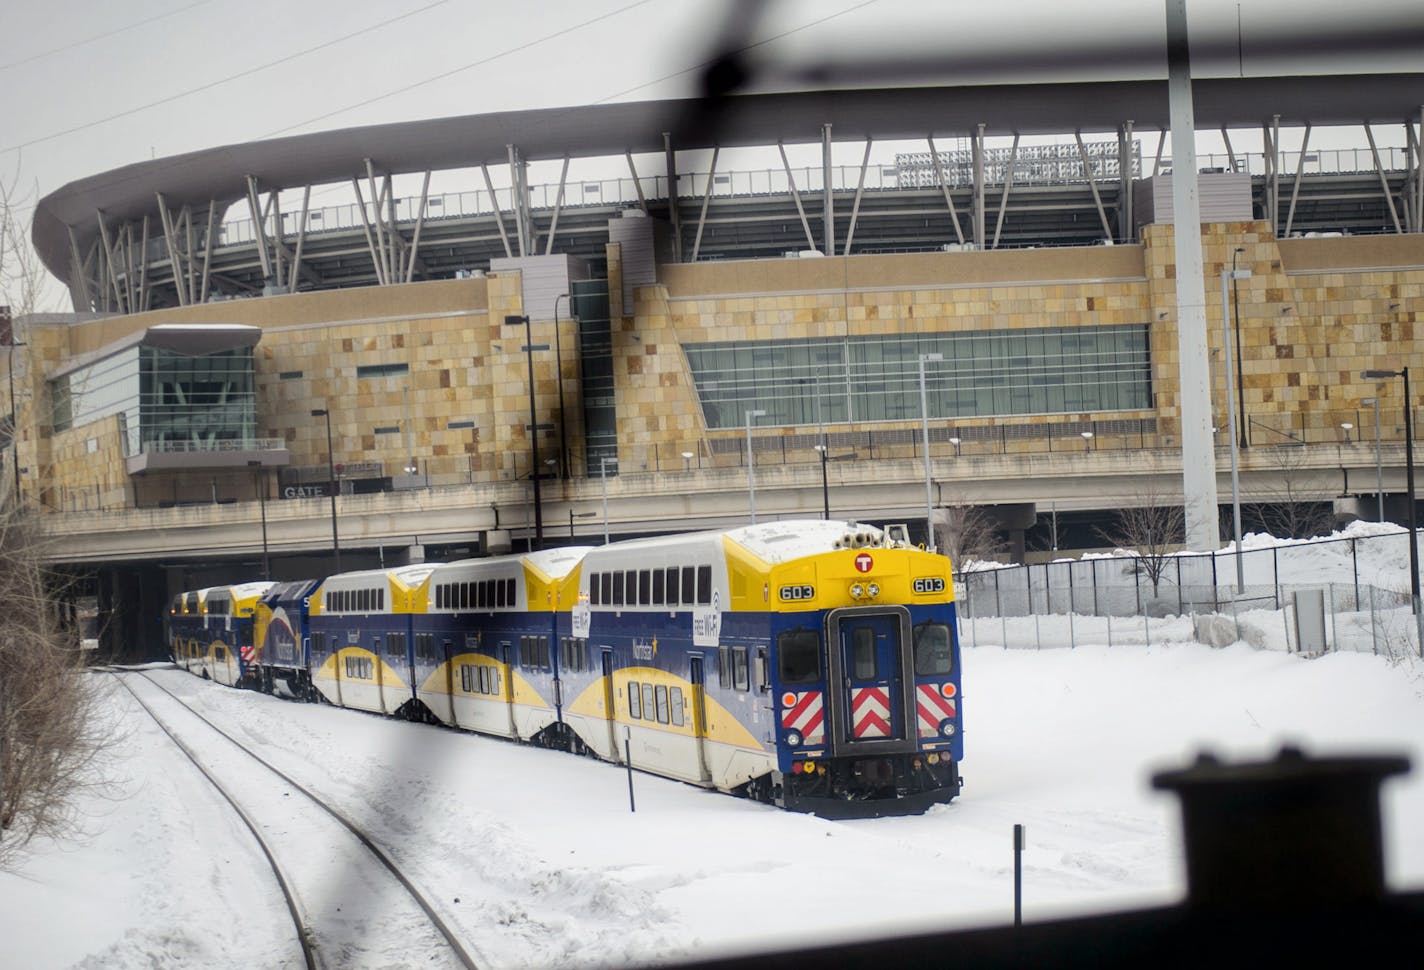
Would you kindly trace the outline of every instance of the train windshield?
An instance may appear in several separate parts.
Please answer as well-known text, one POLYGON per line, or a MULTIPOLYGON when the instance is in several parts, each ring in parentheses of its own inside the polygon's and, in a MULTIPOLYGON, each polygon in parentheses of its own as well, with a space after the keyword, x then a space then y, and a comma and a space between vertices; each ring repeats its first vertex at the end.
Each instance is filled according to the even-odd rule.
POLYGON ((944 623, 931 622, 919 625, 914 630, 914 658, 916 675, 923 676, 950 674, 953 669, 952 643, 949 626, 944 623))
POLYGON ((821 658, 820 637, 816 631, 808 629, 786 631, 778 636, 778 652, 780 660, 780 678, 783 684, 809 683, 819 680, 821 676, 821 658))

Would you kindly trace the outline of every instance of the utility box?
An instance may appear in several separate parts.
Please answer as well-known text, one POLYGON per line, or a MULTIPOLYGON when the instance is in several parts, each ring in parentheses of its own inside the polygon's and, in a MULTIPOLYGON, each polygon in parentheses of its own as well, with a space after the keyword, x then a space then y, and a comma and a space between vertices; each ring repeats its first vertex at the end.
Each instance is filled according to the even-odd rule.
POLYGON ((1319 589, 1294 591, 1293 596, 1297 652, 1312 654, 1322 654, 1327 649, 1324 598, 1324 591, 1319 589))

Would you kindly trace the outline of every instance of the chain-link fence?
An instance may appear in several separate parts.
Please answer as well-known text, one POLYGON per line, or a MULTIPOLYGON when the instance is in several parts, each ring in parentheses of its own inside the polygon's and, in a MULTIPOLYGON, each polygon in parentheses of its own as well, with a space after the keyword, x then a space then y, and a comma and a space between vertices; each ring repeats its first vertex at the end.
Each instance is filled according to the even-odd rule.
POLYGON ((1397 531, 1345 539, 1299 542, 1211 554, 1183 554, 1153 558, 1126 553, 1015 567, 967 571, 956 578, 962 643, 1027 648, 1096 644, 1110 646, 1192 641, 1222 646, 1242 640, 1259 648, 1298 652, 1359 651, 1394 657, 1421 656, 1418 625, 1408 586, 1408 534, 1397 531))

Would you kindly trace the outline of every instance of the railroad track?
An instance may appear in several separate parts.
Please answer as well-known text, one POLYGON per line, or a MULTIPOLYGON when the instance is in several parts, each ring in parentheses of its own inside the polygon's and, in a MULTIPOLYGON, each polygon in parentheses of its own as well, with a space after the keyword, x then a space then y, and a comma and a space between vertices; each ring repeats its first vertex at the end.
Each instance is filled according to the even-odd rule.
POLYGON ((116 678, 232 808, 259 845, 282 891, 307 970, 324 970, 366 965, 391 965, 393 961, 424 966, 447 966, 478 970, 479 963, 430 900, 361 826, 189 705, 186 701, 145 673, 113 671, 116 678), (184 712, 181 716, 204 725, 202 740, 177 728, 135 690, 130 678, 140 678, 184 712), (285 784, 263 790, 233 764, 232 759, 255 761, 285 784), (288 796, 290 789, 300 793, 312 805, 303 812, 288 796), (391 940, 411 941, 393 952, 391 940))

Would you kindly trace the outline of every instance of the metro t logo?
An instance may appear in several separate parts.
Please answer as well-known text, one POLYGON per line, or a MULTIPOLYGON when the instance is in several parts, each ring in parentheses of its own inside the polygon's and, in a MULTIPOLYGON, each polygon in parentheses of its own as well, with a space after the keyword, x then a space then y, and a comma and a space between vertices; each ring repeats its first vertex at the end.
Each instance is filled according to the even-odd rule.
POLYGON ((854 565, 858 572, 867 573, 873 568, 873 559, 871 555, 867 553, 862 553, 854 558, 854 565))

